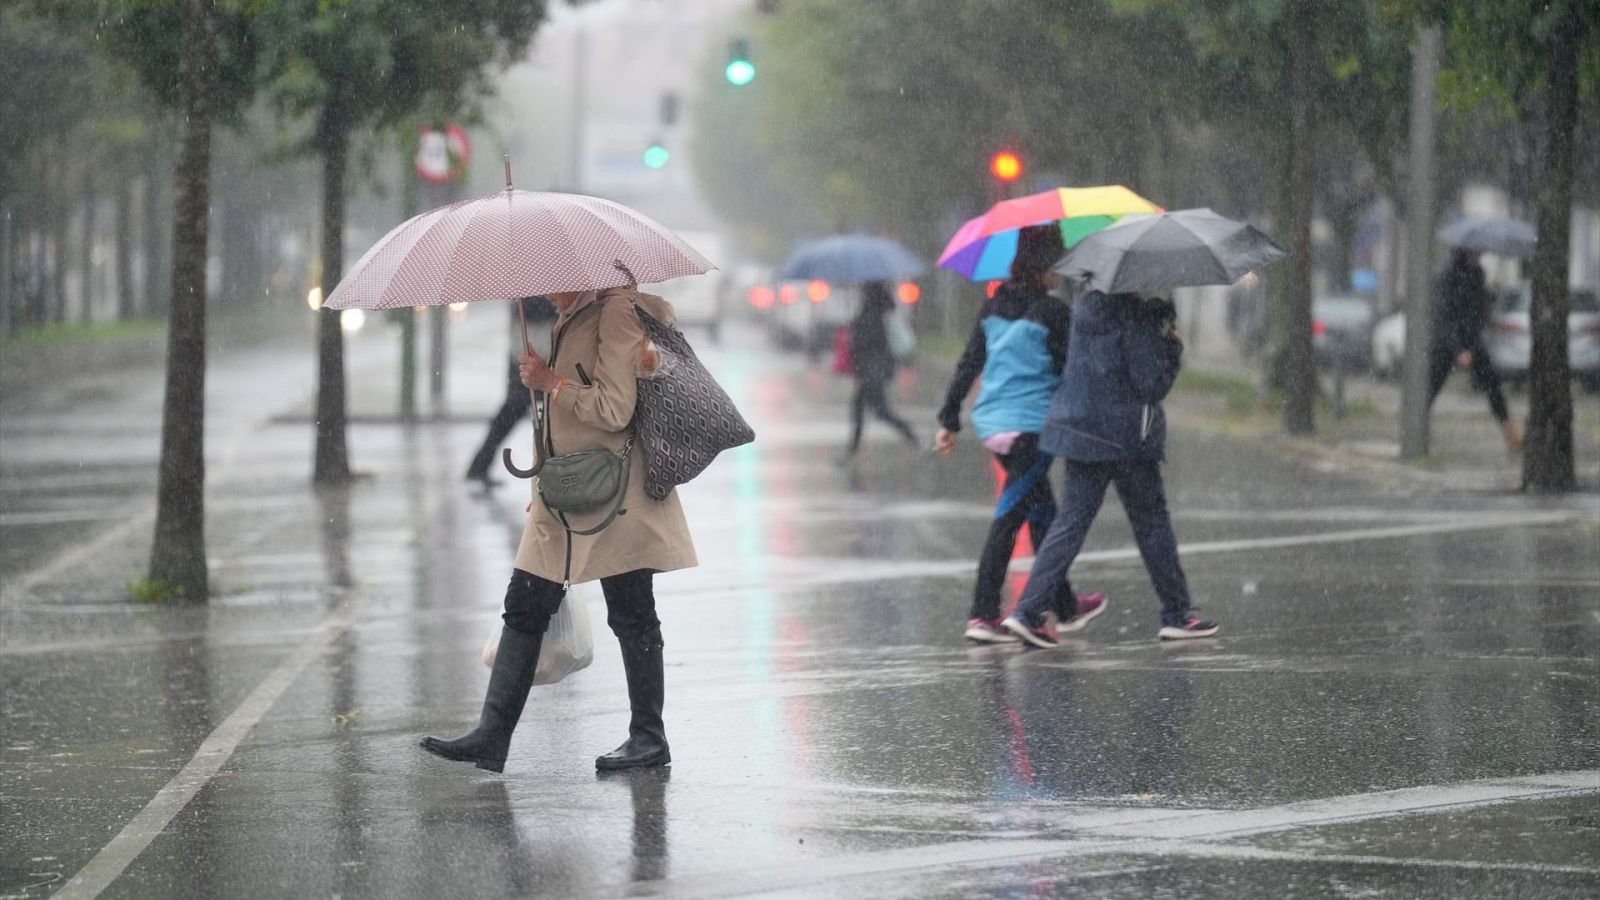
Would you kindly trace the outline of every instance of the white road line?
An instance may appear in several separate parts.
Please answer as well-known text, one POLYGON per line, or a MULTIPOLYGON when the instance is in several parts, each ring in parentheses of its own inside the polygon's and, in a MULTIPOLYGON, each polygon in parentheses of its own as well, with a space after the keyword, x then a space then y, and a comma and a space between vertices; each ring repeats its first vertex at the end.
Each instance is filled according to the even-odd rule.
POLYGON ((326 618, 316 633, 274 669, 204 741, 186 766, 158 791, 154 798, 53 897, 59 900, 86 900, 97 897, 136 859, 223 766, 246 736, 265 716, 308 665, 318 658, 341 632, 349 628, 356 611, 357 599, 347 600, 343 608, 326 618))
POLYGON ((1219 840, 1313 826, 1470 809, 1516 801, 1600 793, 1600 769, 1585 769, 1537 776, 1469 781, 1318 799, 1250 810, 1225 810, 1187 811, 1170 817, 1136 822, 1117 822, 1115 813, 1100 820, 1093 817, 1073 822, 1071 827, 1091 829, 1101 834, 1166 840, 1183 839, 1219 840))
MULTIPOLYGON (((1600 794, 1600 770, 1592 769, 1520 778, 1490 779, 1329 798, 1251 810, 1109 809, 1076 816, 1069 812, 1054 824, 1066 829, 1116 837, 1057 840, 1018 838, 959 841, 865 853, 763 869, 713 873, 612 887, 604 896, 717 897, 763 894, 844 880, 906 872, 929 874, 968 868, 988 868, 1065 857, 1120 855, 1142 857, 1174 856, 1305 863, 1438 868, 1600 876, 1595 868, 1547 864, 1341 854, 1278 850, 1217 842, 1265 833, 1339 823, 1476 809, 1497 804, 1600 794)), ((1097 878, 1149 869, 1158 865, 1083 873, 1064 869, 1060 879, 1069 883, 1083 877, 1097 878)))
MULTIPOLYGON (((1588 516, 1570 513, 1545 513, 1511 516, 1498 516, 1476 520, 1335 531, 1274 537, 1185 543, 1179 545, 1180 557, 1315 545, 1342 543, 1520 527, 1534 527, 1588 520, 1588 516)), ((1117 561, 1140 558, 1136 546, 1080 554, 1075 562, 1098 562, 1117 561)), ((1015 561, 1010 568, 1014 571, 1026 571, 1032 568, 1032 559, 1015 561)))
POLYGON ((152 534, 155 521, 155 510, 153 504, 142 502, 103 517, 109 519, 126 518, 119 524, 102 532, 86 542, 74 545, 42 565, 35 568, 12 581, 0 585, 0 606, 14 606, 33 592, 39 585, 47 583, 97 557, 101 556, 141 535, 147 538, 152 534))
MULTIPOLYGON (((714 571, 716 584, 709 584, 708 566, 691 580, 669 580, 658 583, 657 596, 695 595, 700 597, 741 595, 755 589, 780 591, 915 578, 950 577, 975 573, 976 563, 969 560, 904 560, 836 557, 793 557, 771 556, 748 568, 761 573, 761 583, 752 582, 733 567, 714 571)), ((1180 557, 1228 553, 1522 527, 1535 527, 1589 520, 1585 515, 1566 512, 1511 515, 1494 515, 1478 519, 1320 532, 1293 535, 1179 544, 1180 557)), ((1134 560, 1140 557, 1136 546, 1080 553, 1075 564, 1134 560)), ((1024 573, 1032 568, 1033 558, 1014 560, 1010 570, 1024 573)))

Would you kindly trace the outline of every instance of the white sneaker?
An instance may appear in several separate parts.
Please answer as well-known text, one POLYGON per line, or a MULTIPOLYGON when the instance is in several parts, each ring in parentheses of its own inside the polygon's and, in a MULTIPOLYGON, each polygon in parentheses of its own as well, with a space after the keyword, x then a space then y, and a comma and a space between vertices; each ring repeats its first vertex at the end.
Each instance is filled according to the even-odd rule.
POLYGON ((964 634, 965 639, 981 643, 1014 643, 1018 641, 1017 637, 1002 627, 1000 620, 989 620, 974 618, 968 621, 964 634))

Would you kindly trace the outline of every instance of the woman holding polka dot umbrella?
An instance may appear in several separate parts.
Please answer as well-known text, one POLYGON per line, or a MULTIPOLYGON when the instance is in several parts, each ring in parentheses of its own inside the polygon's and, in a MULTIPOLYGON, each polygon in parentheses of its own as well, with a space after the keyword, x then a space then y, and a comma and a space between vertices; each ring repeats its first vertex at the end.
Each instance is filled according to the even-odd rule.
POLYGON ((620 500, 594 512, 557 513, 537 498, 532 502, 505 598, 502 631, 477 727, 457 739, 423 738, 422 747, 440 757, 502 772, 512 735, 529 693, 545 631, 572 583, 599 580, 607 603, 608 622, 621 644, 632 717, 626 742, 596 760, 597 769, 661 766, 671 762, 663 724, 663 642, 653 594, 652 574, 696 565, 692 539, 675 490, 658 500, 646 494, 645 455, 629 451, 640 370, 648 341, 636 308, 665 323, 674 319, 666 300, 636 291, 636 284, 704 273, 713 266, 672 233, 640 213, 598 197, 513 190, 508 186, 497 194, 440 208, 403 223, 367 252, 328 300, 331 308, 381 309, 546 295, 559 307, 548 361, 527 348, 518 367, 523 384, 544 397, 544 450, 549 457, 603 449, 624 459, 620 500))

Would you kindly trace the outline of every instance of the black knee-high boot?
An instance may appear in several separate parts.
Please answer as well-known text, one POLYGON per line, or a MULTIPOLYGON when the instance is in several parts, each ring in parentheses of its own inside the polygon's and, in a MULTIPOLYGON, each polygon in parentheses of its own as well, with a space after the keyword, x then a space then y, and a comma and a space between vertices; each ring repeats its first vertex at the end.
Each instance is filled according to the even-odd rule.
POLYGON ((542 642, 543 633, 529 633, 503 627, 478 726, 455 741, 424 736, 420 745, 429 752, 446 759, 473 763, 479 768, 502 773, 513 731, 522 712, 532 684, 542 642))
POLYGON ((671 763, 670 751, 665 736, 663 719, 664 689, 663 640, 659 628, 653 628, 642 635, 620 641, 632 716, 628 739, 618 749, 596 758, 596 769, 605 770, 665 766, 671 763))

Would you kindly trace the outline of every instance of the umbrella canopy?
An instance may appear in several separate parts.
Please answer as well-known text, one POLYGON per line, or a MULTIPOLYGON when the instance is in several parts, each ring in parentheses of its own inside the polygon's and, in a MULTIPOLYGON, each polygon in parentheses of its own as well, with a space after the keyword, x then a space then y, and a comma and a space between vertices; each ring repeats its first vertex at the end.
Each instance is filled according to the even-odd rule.
POLYGON ((1494 253, 1509 257, 1532 258, 1537 235, 1533 225, 1518 220, 1482 217, 1464 216, 1440 228, 1436 234, 1439 239, 1449 245, 1469 250, 1494 253))
POLYGON ((582 195, 507 189, 495 194, 438 208, 402 223, 370 248, 345 276, 326 303, 332 309, 383 309, 520 297, 566 291, 596 290, 631 283, 652 283, 706 272, 715 266, 670 231, 639 212, 608 200, 582 195))
POLYGON ((903 281, 918 278, 927 268, 926 264, 910 250, 890 239, 859 234, 848 234, 828 237, 808 242, 795 249, 781 269, 779 277, 784 280, 820 280, 841 284, 862 283, 876 281, 903 281))
POLYGON ((1116 225, 1084 238, 1054 270, 1087 282, 1088 287, 1108 293, 1165 291, 1177 287, 1232 283, 1247 272, 1282 258, 1286 254, 1270 238, 1250 225, 1223 217, 1208 209, 1201 208, 1126 218, 1116 225))
POLYGON ((1107 227, 1126 215, 1160 212, 1160 207, 1121 185, 1080 188, 1060 188, 995 204, 989 211, 965 223, 950 240, 937 262, 940 266, 977 281, 1007 278, 1016 253, 1018 233, 1022 227, 1058 222, 1064 245, 1071 248, 1088 235, 1107 227))

